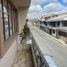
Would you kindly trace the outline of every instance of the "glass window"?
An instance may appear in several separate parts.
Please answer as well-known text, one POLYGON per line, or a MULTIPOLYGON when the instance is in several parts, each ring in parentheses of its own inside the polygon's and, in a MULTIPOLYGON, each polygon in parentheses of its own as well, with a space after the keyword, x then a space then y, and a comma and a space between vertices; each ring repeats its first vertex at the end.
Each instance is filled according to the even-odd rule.
POLYGON ((11 5, 8 1, 8 7, 9 19, 9 26, 10 30, 9 28, 10 32, 10 35, 12 35, 12 16, 11 11, 12 13, 11 9, 11 5))
POLYGON ((63 21, 62 24, 63 22, 63 26, 67 27, 67 21, 63 21))
POLYGON ((8 39, 9 37, 9 33, 8 22, 8 15, 4 13, 4 22, 5 34, 5 39, 8 39))
POLYGON ((7 0, 3 0, 3 9, 6 14, 7 12, 7 0))
MULTIPOLYGON (((0 16, 1 18, 0 19, 1 19, 2 30, 1 30, 1 33, 3 35, 1 39, 2 39, 2 41, 3 43, 1 45, 3 45, 3 47, 2 47, 4 49, 2 52, 4 51, 5 52, 5 49, 7 49, 8 45, 10 46, 11 44, 9 44, 9 41, 13 40, 11 38, 13 38, 13 35, 16 34, 16 31, 15 30, 16 30, 16 14, 15 13, 16 13, 15 8, 10 0, 0 0, 0 16), (3 34, 2 33, 3 33, 3 34)), ((1 47, 0 48, 1 48, 1 47)))
POLYGON ((58 21, 57 24, 57 26, 60 26, 60 21, 58 21))
POLYGON ((16 32, 16 11, 14 9, 14 32, 16 32))
POLYGON ((53 33, 55 33, 55 30, 53 30, 53 33))
POLYGON ((8 10, 10 16, 11 14, 11 5, 12 4, 8 3, 8 10))
POLYGON ((15 33, 16 33, 16 12, 12 4, 6 0, 2 0, 3 2, 3 13, 2 11, 3 18, 2 16, 3 20, 3 26, 4 36, 4 40, 6 40, 12 35, 15 33))
POLYGON ((0 1, 0 11, 2 11, 2 7, 1 0, 0 1))
POLYGON ((66 33, 61 31, 59 31, 59 35, 62 36, 66 37, 66 33))
POLYGON ((13 34, 15 31, 15 27, 14 29, 15 21, 15 17, 14 8, 12 11, 12 18, 13 30, 13 34))
POLYGON ((12 25, 11 16, 9 14, 9 22, 10 26, 9 24, 10 28, 10 35, 12 35, 12 25))

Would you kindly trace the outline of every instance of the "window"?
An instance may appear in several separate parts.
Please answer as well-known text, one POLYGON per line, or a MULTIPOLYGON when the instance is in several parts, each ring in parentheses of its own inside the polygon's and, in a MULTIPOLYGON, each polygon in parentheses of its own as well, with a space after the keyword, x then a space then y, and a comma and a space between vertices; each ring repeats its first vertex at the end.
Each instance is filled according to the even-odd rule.
POLYGON ((2 11, 2 7, 1 0, 0 1, 0 11, 2 11))
POLYGON ((12 4, 8 3, 8 7, 9 19, 9 33, 11 37, 12 33, 12 16, 11 11, 12 13, 11 9, 11 5, 12 4))
POLYGON ((45 21, 44 20, 44 25, 47 26, 47 22, 45 21))
POLYGON ((17 23, 16 23, 16 16, 17 15, 16 12, 17 11, 12 3, 10 0, 0 0, 0 16, 1 18, 0 19, 3 21, 0 21, 1 23, 0 23, 0 45, 1 47, 0 48, 1 51, 0 51, 0 57, 3 56, 4 54, 9 48, 12 43, 12 41, 14 41, 15 37, 13 35, 16 34, 16 30, 18 29, 16 28, 17 26, 16 25, 17 23), (3 55, 1 55, 2 53, 3 55), (2 29, 2 30, 1 30, 2 29), (1 45, 2 45, 2 46, 1 45), (2 49, 2 50, 1 49, 2 49))
POLYGON ((8 13, 7 8, 8 4, 7 6, 7 0, 3 0, 2 3, 3 3, 2 7, 3 13, 2 11, 3 17, 3 24, 4 36, 4 40, 7 40, 9 37, 9 27, 8 23, 9 25, 8 18, 8 13))
POLYGON ((17 19, 16 21, 17 17, 16 14, 17 16, 16 11, 15 9, 14 11, 14 32, 16 32, 16 29, 17 25, 16 27, 17 23, 16 25, 17 19))
POLYGON ((1 0, 0 1, 0 14, 2 18, 2 5, 1 0))
POLYGON ((63 26, 67 27, 67 21, 63 21, 63 26))
POLYGON ((55 30, 53 30, 53 33, 55 33, 55 30))
POLYGON ((66 35, 67 33, 60 31, 59 30, 59 35, 62 36, 66 37, 66 35))
POLYGON ((14 8, 12 8, 12 20, 13 24, 12 22, 13 28, 13 33, 15 33, 14 25, 15 23, 14 12, 14 8))
POLYGON ((57 26, 60 26, 60 21, 57 21, 57 26))
POLYGON ((12 34, 12 25, 11 16, 9 16, 9 20, 10 24, 9 22, 10 26, 10 37, 12 34))
POLYGON ((7 0, 3 0, 3 10, 6 14, 7 12, 7 0))
POLYGON ((5 28, 4 35, 5 33, 4 37, 5 35, 5 40, 9 38, 9 32, 8 21, 8 15, 4 13, 4 22, 3 20, 4 26, 4 30, 5 28))
POLYGON ((10 37, 15 33, 16 33, 16 11, 13 5, 14 4, 12 4, 6 0, 2 0, 2 9, 3 13, 2 11, 3 18, 2 16, 3 22, 3 26, 4 36, 4 40, 6 40, 10 37))

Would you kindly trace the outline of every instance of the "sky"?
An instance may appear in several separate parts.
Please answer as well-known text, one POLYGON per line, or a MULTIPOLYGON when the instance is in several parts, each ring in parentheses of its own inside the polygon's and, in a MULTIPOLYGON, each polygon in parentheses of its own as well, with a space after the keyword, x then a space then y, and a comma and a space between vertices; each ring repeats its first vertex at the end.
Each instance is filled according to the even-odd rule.
POLYGON ((31 0, 30 9, 29 7, 28 17, 36 18, 37 17, 51 13, 55 13, 53 14, 60 13, 67 12, 67 0, 31 0))

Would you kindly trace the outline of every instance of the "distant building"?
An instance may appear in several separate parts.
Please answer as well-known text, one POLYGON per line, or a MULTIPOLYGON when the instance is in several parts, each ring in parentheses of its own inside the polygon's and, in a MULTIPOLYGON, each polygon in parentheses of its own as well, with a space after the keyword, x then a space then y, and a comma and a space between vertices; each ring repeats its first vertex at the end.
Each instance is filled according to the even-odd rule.
POLYGON ((59 38, 65 41, 66 43, 67 41, 67 13, 61 13, 63 14, 52 15, 48 16, 44 16, 40 19, 44 18, 45 19, 41 20, 41 24, 40 28, 42 29, 53 36, 57 38, 59 38))

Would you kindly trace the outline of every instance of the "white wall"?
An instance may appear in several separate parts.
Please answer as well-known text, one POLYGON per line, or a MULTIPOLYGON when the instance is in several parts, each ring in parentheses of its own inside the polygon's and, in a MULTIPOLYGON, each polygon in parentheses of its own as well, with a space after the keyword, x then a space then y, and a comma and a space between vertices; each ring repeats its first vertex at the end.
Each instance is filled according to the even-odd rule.
POLYGON ((11 67, 12 64, 15 57, 16 52, 17 48, 16 45, 17 47, 16 41, 17 40, 15 40, 12 45, 7 52, 3 57, 3 58, 0 59, 0 67, 11 67))
POLYGON ((18 17, 19 27, 19 31, 22 31, 20 30, 24 27, 23 26, 25 23, 26 17, 27 19, 28 8, 19 8, 18 13, 18 17))

